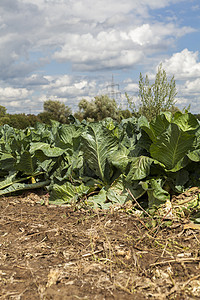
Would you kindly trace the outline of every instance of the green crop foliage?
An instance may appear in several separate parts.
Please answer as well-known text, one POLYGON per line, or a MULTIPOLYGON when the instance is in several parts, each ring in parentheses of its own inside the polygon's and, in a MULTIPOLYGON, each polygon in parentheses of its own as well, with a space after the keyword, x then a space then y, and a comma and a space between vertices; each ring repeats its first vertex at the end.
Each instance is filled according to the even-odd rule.
POLYGON ((110 118, 97 122, 81 122, 71 117, 73 124, 63 124, 52 120, 50 125, 39 123, 24 130, 16 129, 8 125, 0 126, 0 195, 9 195, 20 191, 42 187, 48 189, 50 196, 50 202, 58 204, 67 204, 80 202, 81 200, 91 206, 105 209, 114 204, 122 204, 135 198, 136 200, 145 199, 146 205, 150 210, 161 205, 170 199, 170 195, 174 193, 180 193, 194 186, 200 187, 200 121, 190 113, 177 112, 173 114, 169 112, 160 113, 151 123, 143 116, 138 119, 134 117, 124 119, 119 123, 110 118))

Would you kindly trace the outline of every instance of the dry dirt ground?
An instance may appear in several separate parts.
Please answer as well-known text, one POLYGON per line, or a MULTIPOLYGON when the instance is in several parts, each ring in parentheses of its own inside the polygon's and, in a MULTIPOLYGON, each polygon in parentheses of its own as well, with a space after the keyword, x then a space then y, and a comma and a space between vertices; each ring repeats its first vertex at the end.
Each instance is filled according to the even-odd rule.
POLYGON ((195 226, 186 219, 180 221, 174 220, 170 223, 164 219, 159 220, 152 228, 152 221, 148 216, 144 218, 133 214, 130 209, 102 211, 97 212, 81 209, 77 211, 69 207, 57 207, 50 205, 41 205, 39 201, 46 196, 31 193, 21 196, 0 198, 0 299, 67 299, 71 300, 82 299, 101 300, 122 299, 133 299, 137 300, 148 299, 200 299, 200 229, 198 225, 195 226))

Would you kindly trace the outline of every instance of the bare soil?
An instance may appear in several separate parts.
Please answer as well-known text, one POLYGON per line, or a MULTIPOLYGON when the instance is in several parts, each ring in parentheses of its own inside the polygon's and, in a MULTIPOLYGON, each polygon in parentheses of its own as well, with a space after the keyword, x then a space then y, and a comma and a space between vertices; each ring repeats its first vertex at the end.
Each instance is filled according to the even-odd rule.
POLYGON ((150 299, 200 299, 200 229, 198 225, 194 225, 187 220, 174 220, 170 223, 163 219, 152 227, 152 221, 149 217, 143 218, 133 214, 130 209, 101 211, 96 212, 82 209, 76 211, 71 207, 58 207, 51 205, 41 205, 40 201, 46 196, 33 193, 28 193, 22 196, 0 198, 0 299, 66 299, 73 300, 78 299, 105 300, 118 299, 133 299, 137 300, 150 299))

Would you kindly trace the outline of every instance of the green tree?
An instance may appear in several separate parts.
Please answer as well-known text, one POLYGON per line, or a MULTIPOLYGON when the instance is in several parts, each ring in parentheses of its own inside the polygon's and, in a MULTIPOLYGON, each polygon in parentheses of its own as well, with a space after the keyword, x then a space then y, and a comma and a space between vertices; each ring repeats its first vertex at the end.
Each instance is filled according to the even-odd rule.
MULTIPOLYGON (((68 123, 68 117, 72 112, 70 108, 63 103, 59 101, 48 100, 46 101, 45 101, 43 106, 44 110, 44 113, 48 113, 48 116, 52 118, 51 119, 58 121, 62 123, 68 123)), ((41 114, 39 115, 40 119, 42 117, 41 114)), ((47 114, 44 115, 47 116, 47 114)))
POLYGON ((119 112, 119 116, 120 120, 124 119, 128 119, 128 118, 132 117, 132 114, 130 110, 128 109, 124 109, 126 110, 119 110, 118 114, 119 112))
POLYGON ((39 122, 44 123, 49 125, 51 124, 51 120, 55 119, 54 118, 52 113, 46 112, 42 112, 37 115, 37 116, 39 120, 39 122))
POLYGON ((19 129, 24 129, 30 126, 29 120, 28 120, 27 116, 23 113, 21 114, 7 114, 5 117, 1 118, 2 123, 0 124, 2 125, 7 124, 12 127, 19 129))
POLYGON ((118 120, 119 119, 117 103, 114 99, 110 99, 107 95, 102 95, 100 96, 96 96, 93 101, 88 101, 85 99, 83 99, 79 102, 78 107, 79 105, 79 110, 76 114, 75 112, 75 117, 79 119, 79 120, 86 119, 89 121, 99 121, 107 117, 111 117, 116 120, 118 120))
POLYGON ((7 124, 9 125, 9 123, 10 119, 8 113, 6 116, 0 117, 0 126, 7 124))
POLYGON ((37 116, 32 114, 28 115, 26 115, 23 113, 19 114, 6 114, 5 116, 1 117, 0 118, 0 125, 3 125, 7 124, 12 127, 19 129, 24 129, 28 127, 35 127, 33 126, 37 123, 35 122, 40 122, 40 120, 37 116))
POLYGON ((28 114, 30 115, 26 115, 26 118, 28 122, 30 127, 34 127, 36 123, 40 121, 38 117, 37 116, 33 114, 28 114))
POLYGON ((139 108, 137 112, 136 107, 131 99, 126 95, 129 105, 132 110, 134 115, 143 115, 150 121, 158 115, 163 111, 167 111, 174 108, 175 101, 175 97, 177 93, 175 80, 173 75, 170 81, 168 81, 166 71, 162 68, 162 64, 160 64, 155 78, 155 82, 151 85, 147 74, 145 79, 140 72, 139 87, 139 108))
POLYGON ((0 105, 0 117, 5 117, 6 115, 6 113, 7 109, 3 106, 0 105))

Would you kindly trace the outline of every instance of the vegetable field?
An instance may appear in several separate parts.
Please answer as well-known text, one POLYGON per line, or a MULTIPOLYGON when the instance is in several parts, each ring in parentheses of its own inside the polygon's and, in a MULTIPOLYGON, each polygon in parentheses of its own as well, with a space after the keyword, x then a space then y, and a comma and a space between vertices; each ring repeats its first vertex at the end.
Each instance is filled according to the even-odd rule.
POLYGON ((174 115, 170 113, 163 113, 150 123, 143 117, 126 119, 118 123, 109 118, 97 123, 80 122, 72 117, 70 125, 64 125, 52 120, 51 126, 38 123, 35 128, 28 128, 24 130, 18 130, 6 125, 0 127, 0 292, 0 299, 104 299, 108 300, 115 299, 198 299, 200 292, 200 223, 200 123, 192 114, 179 112, 174 115))
POLYGON ((72 119, 72 125, 63 125, 54 121, 51 126, 38 123, 36 128, 29 128, 25 130, 17 130, 6 125, 0 128, 0 195, 8 195, 20 191, 37 189, 42 187, 47 189, 50 195, 49 202, 56 204, 77 204, 81 206, 107 209, 114 205, 123 205, 128 201, 141 200, 145 208, 152 210, 169 200, 172 194, 181 193, 194 186, 200 186, 200 122, 190 113, 183 114, 178 111, 173 117, 171 113, 163 113, 149 124, 145 117, 125 119, 119 124, 109 118, 97 123, 78 122, 76 119, 72 119))

